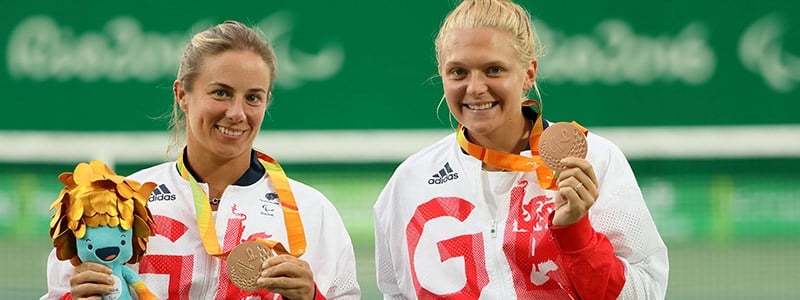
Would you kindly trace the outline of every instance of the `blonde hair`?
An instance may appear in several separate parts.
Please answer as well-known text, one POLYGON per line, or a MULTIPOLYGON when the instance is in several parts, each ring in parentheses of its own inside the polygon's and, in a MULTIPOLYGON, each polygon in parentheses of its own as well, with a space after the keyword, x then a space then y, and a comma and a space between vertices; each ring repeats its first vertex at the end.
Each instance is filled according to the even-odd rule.
MULTIPOLYGON (((490 28, 509 33, 514 48, 522 65, 527 67, 531 60, 537 60, 543 53, 543 49, 535 32, 530 15, 525 9, 509 0, 465 0, 447 15, 435 39, 435 47, 437 62, 441 64, 442 53, 447 44, 449 35, 454 29, 490 28)), ((534 81, 533 88, 537 96, 540 97, 538 86, 534 81)))
MULTIPOLYGON (((270 69, 270 78, 269 91, 273 88, 277 71, 276 66, 276 58, 273 48, 258 28, 250 28, 236 21, 226 21, 194 35, 184 50, 177 74, 177 80, 181 80, 185 91, 191 91, 202 66, 204 59, 231 50, 252 51, 260 55, 270 69)), ((177 147, 184 139, 186 123, 182 112, 175 98, 169 124, 169 128, 171 132, 170 150, 177 147)))

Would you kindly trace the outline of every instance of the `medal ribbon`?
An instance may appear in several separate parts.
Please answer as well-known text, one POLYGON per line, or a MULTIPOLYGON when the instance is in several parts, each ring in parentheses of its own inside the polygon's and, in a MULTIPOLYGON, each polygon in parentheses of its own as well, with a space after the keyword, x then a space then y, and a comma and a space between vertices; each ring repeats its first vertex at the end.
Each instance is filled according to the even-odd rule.
MULTIPOLYGON (((288 178, 278 162, 266 154, 256 151, 257 158, 264 167, 274 186, 279 197, 291 252, 287 251, 280 242, 265 240, 261 241, 279 254, 290 254, 298 258, 305 252, 306 242, 304 230, 295 199, 289 185, 288 178)), ((198 227, 204 247, 211 256, 226 256, 228 252, 223 252, 217 240, 217 236, 208 196, 188 170, 183 161, 183 153, 180 153, 177 163, 179 171, 182 177, 191 183, 198 227)))
MULTIPOLYGON (((523 106, 535 106, 538 111, 536 119, 531 130, 529 143, 532 157, 528 157, 517 154, 498 151, 486 148, 474 143, 469 142, 464 133, 465 129, 462 124, 459 124, 456 135, 457 141, 461 148, 466 152, 477 159, 491 166, 506 170, 524 172, 536 171, 540 187, 553 190, 557 189, 554 171, 547 167, 542 160, 538 150, 539 140, 543 131, 542 109, 540 103, 534 100, 527 100, 522 103, 523 106)), ((578 127, 584 134, 588 134, 588 130, 575 122, 571 123, 578 127)))

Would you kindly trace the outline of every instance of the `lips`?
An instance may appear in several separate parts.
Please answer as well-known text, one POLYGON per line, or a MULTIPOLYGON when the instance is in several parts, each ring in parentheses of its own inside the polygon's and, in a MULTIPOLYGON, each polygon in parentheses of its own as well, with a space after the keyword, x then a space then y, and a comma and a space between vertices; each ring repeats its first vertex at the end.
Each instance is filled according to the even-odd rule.
POLYGON ((240 136, 246 131, 244 130, 239 130, 226 128, 221 126, 216 126, 217 130, 221 132, 222 134, 230 136, 240 136))
POLYGON ((487 102, 489 103, 477 104, 465 104, 465 106, 472 110, 485 110, 489 109, 493 107, 498 103, 495 102, 487 102))

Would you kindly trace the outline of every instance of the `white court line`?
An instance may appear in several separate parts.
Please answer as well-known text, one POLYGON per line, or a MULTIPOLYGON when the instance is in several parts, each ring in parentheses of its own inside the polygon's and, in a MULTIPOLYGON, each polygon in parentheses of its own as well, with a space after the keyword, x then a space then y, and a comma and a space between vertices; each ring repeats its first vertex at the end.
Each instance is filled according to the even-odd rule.
MULTIPOLYGON (((675 159, 744 158, 800 158, 800 125, 758 126, 659 127, 594 128, 590 130, 609 139, 619 146, 629 159, 675 159)), ((262 130, 255 143, 257 147, 282 162, 341 163, 376 162, 399 162, 418 150, 437 141, 452 131, 446 130, 357 130, 311 131, 276 131, 262 130)), ((0 162, 69 163, 99 159, 109 163, 148 163, 169 160, 171 156, 166 153, 169 135, 165 132, 76 132, 0 131, 0 162)))

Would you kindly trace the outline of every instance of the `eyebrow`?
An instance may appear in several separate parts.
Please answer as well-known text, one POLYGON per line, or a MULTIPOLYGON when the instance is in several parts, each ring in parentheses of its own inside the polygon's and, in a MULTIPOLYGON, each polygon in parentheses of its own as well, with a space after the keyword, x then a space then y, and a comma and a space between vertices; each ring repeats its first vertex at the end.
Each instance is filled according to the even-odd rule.
MULTIPOLYGON (((482 69, 483 68, 491 66, 504 66, 508 65, 508 63, 498 60, 493 60, 488 62, 481 64, 482 69)), ((461 66, 463 67, 466 64, 462 61, 451 61, 445 64, 446 67, 461 66)))
MULTIPOLYGON (((232 89, 235 89, 231 86, 224 83, 218 82, 212 82, 208 85, 211 86, 220 86, 226 89, 234 90, 232 89)), ((261 88, 252 88, 247 90, 249 91, 247 92, 256 92, 267 93, 267 91, 265 89, 261 88)))

